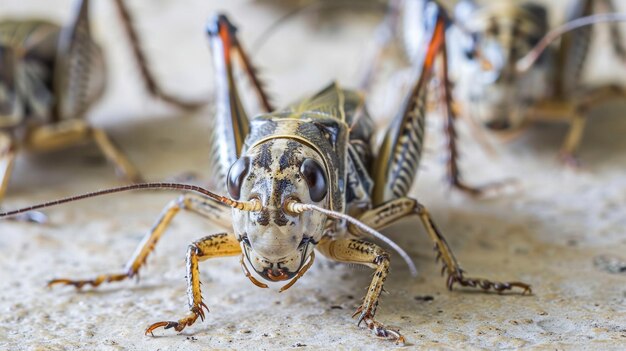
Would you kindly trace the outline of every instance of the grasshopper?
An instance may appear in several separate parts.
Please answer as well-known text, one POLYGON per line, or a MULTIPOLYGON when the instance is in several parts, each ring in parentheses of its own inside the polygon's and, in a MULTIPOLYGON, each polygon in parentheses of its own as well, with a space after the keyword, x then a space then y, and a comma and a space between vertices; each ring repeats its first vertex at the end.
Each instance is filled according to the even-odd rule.
POLYGON ((373 123, 365 108, 363 95, 333 83, 310 97, 278 110, 273 109, 246 53, 236 35, 236 29, 225 15, 218 15, 208 23, 208 32, 216 76, 217 109, 214 128, 212 170, 217 178, 226 180, 222 188, 229 196, 222 196, 200 187, 174 183, 150 183, 131 185, 59 200, 1 214, 2 217, 89 197, 134 189, 164 188, 190 191, 167 205, 122 272, 97 276, 92 279, 80 280, 62 278, 50 281, 49 285, 68 285, 79 288, 126 280, 135 277, 177 213, 182 210, 194 212, 225 228, 225 232, 210 235, 192 243, 186 253, 186 270, 188 310, 180 319, 153 323, 144 331, 147 336, 159 328, 182 330, 205 318, 208 308, 203 302, 198 262, 217 257, 239 256, 243 273, 259 288, 269 287, 261 279, 271 282, 287 282, 280 291, 290 288, 313 264, 316 251, 332 260, 367 266, 375 271, 365 297, 353 316, 380 337, 402 343, 406 340, 399 331, 387 327, 375 319, 380 295, 389 272, 390 255, 382 248, 367 239, 374 237, 384 240, 407 259, 407 253, 377 231, 407 217, 418 216, 434 245, 449 289, 456 285, 500 292, 518 288, 524 293, 531 293, 530 285, 520 282, 503 282, 467 277, 425 206, 407 195, 419 164, 423 137, 425 88, 437 54, 442 49, 445 21, 442 13, 433 7, 428 23, 430 33, 423 52, 423 66, 380 147, 371 145, 373 123), (236 58, 242 64, 266 112, 250 119, 241 103, 233 72, 236 58))
MULTIPOLYGON (((454 18, 457 28, 453 35, 457 37, 456 48, 460 53, 456 62, 457 94, 463 113, 472 120, 478 122, 489 131, 508 139, 520 134, 532 123, 569 123, 569 129, 562 144, 559 157, 566 165, 578 166, 577 152, 582 139, 588 111, 608 100, 626 97, 624 89, 620 86, 613 84, 596 87, 585 86, 581 79, 588 55, 593 26, 588 26, 560 34, 560 40, 537 49, 549 36, 548 10, 544 5, 533 2, 498 1, 480 6, 473 0, 463 0, 456 5, 454 18)), ((576 0, 569 3, 566 10, 566 25, 591 16, 599 6, 614 14, 616 8, 611 0, 576 0)), ((407 33, 416 33, 415 20, 405 20, 413 18, 424 1, 405 0, 404 22, 407 33)), ((610 29, 613 51, 622 60, 626 60, 626 50, 617 24, 611 20, 610 29)), ((404 35, 405 43, 409 53, 414 52, 419 43, 411 43, 409 35, 404 35)))
MULTIPOLYGON (((44 20, 5 20, 0 23, 0 202, 6 193, 14 160, 19 151, 45 151, 74 145, 87 140, 94 140, 102 152, 130 182, 141 181, 140 174, 124 154, 119 150, 102 129, 92 127, 83 118, 104 93, 106 82, 106 67, 103 52, 91 35, 89 12, 90 0, 78 0, 72 22, 64 27, 44 20)), ((145 84, 152 95, 180 107, 193 109, 201 104, 184 101, 163 92, 148 68, 145 56, 140 48, 138 36, 133 26, 131 15, 122 0, 116 0, 115 3, 130 41, 145 84)))
MULTIPOLYGON (((471 51, 480 50, 491 63, 491 67, 480 67, 470 63, 466 65, 467 71, 460 82, 461 95, 468 114, 491 131, 496 132, 514 133, 535 122, 564 122, 570 125, 558 156, 566 164, 573 166, 578 164, 576 154, 583 136, 588 111, 608 100, 626 97, 623 88, 613 84, 596 87, 585 86, 580 79, 588 56, 593 26, 589 26, 564 34, 560 40, 546 48, 535 65, 521 66, 522 60, 548 31, 547 8, 537 3, 518 4, 504 3, 478 7, 471 1, 464 1, 457 6, 462 6, 463 17, 459 18, 475 39, 468 58, 472 58, 471 51)), ((566 21, 570 22, 593 14, 596 7, 602 6, 610 12, 615 12, 612 0, 578 0, 570 2, 566 11, 566 21)), ((610 30, 614 52, 622 60, 626 60, 626 50, 617 23, 610 23, 610 30)))

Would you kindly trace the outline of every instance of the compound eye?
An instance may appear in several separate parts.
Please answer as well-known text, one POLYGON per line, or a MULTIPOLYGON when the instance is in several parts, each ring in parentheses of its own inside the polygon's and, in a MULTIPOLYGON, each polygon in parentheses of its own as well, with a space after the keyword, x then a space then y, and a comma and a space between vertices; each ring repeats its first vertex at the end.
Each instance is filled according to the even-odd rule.
POLYGON ((227 179, 227 190, 231 197, 235 200, 239 200, 241 193, 241 189, 242 183, 249 170, 250 161, 249 157, 245 156, 236 161, 230 168, 228 172, 227 179))
POLYGON ((324 198, 327 193, 327 181, 323 167, 316 161, 312 159, 306 159, 302 164, 300 168, 300 172, 308 184, 311 200, 315 202, 319 202, 324 198))

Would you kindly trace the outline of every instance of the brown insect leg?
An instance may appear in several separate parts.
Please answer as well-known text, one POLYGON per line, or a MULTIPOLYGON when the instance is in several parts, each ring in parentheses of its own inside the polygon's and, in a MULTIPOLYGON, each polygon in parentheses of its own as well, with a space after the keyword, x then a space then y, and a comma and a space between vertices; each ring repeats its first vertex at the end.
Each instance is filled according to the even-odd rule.
POLYGON ((452 186, 473 196, 482 196, 507 186, 511 183, 510 181, 498 182, 488 184, 476 187, 468 185, 462 181, 461 172, 458 163, 459 155, 456 142, 457 138, 457 133, 455 128, 456 116, 455 110, 453 106, 448 73, 448 65, 447 52, 445 42, 445 37, 443 37, 444 44, 440 46, 441 58, 441 64, 438 72, 440 80, 439 88, 440 92, 440 97, 443 102, 442 107, 445 117, 444 130, 447 137, 447 180, 452 186))
POLYGON ((626 98, 626 92, 623 87, 612 85, 607 85, 589 89, 584 89, 569 100, 553 99, 547 99, 536 104, 531 111, 531 115, 532 121, 553 122, 565 122, 570 124, 569 129, 561 148, 559 155, 560 160, 567 166, 571 166, 575 168, 579 166, 579 161, 576 154, 582 140, 587 118, 588 111, 609 101, 626 98))
POLYGON ((91 136, 101 151, 110 162, 115 165, 119 173, 123 175, 130 183, 139 183, 144 181, 139 172, 126 156, 114 143, 102 129, 96 128, 90 128, 91 136))
POLYGON ((88 140, 93 139, 108 160, 113 163, 119 172, 131 182, 141 182, 142 178, 136 169, 120 149, 116 147, 103 130, 91 127, 84 120, 69 120, 53 125, 45 125, 37 127, 28 134, 25 143, 26 148, 35 151, 45 151, 72 146, 88 140))
POLYGON ((578 113, 575 113, 570 122, 569 130, 568 131, 559 153, 559 158, 564 165, 574 168, 578 168, 580 164, 578 157, 575 155, 581 142, 586 122, 586 117, 578 113))
POLYGON ((139 36, 133 24, 133 19, 130 12, 122 0, 114 0, 124 28, 131 44, 135 59, 140 69, 140 73, 148 91, 155 97, 183 109, 196 109, 205 105, 207 101, 186 101, 178 97, 172 95, 165 92, 157 82, 153 73, 148 66, 147 59, 141 48, 139 36))
POLYGON ((247 75, 251 81, 254 88, 256 92, 260 102, 266 112, 271 112, 275 110, 271 103, 268 95, 264 88, 265 84, 260 80, 257 74, 258 70, 254 67, 246 52, 239 41, 234 32, 230 35, 232 35, 235 48, 243 65, 247 75))
POLYGON ((333 239, 325 236, 316 247, 325 257, 342 262, 361 264, 376 269, 366 295, 361 305, 354 314, 353 317, 358 316, 358 324, 365 322, 368 328, 374 332, 376 336, 396 341, 396 343, 403 344, 405 341, 404 337, 397 331, 386 328, 384 325, 374 319, 380 295, 383 289, 384 282, 389 272, 389 256, 383 249, 372 243, 363 240, 353 239, 333 239))
MULTIPOLYGON (((410 215, 418 215, 431 239, 435 244, 435 249, 437 252, 437 261, 441 258, 443 263, 442 272, 447 272, 447 288, 452 289, 453 285, 457 283, 463 286, 479 287, 485 290, 494 290, 500 292, 517 287, 523 289, 522 294, 530 293, 531 289, 530 285, 520 282, 493 282, 486 279, 468 278, 463 275, 463 271, 460 267, 453 253, 442 234, 438 230, 430 215, 424 206, 420 204, 417 200, 406 197, 390 201, 363 214, 359 219, 367 225, 375 229, 380 229, 392 224, 410 215)), ((358 227, 350 226, 349 229, 353 234, 363 236, 358 227)))
POLYGON ((152 228, 146 235, 127 264, 123 273, 99 275, 93 279, 86 280, 54 279, 49 282, 47 286, 61 284, 74 286, 79 289, 86 285, 90 285, 96 287, 105 282, 115 282, 120 281, 137 276, 140 268, 146 261, 147 257, 153 250, 172 220, 181 209, 195 212, 223 226, 223 220, 219 217, 221 213, 213 209, 216 205, 198 196, 190 194, 184 194, 176 200, 170 202, 163 211, 161 215, 152 228))
POLYGON ((523 289, 522 294, 533 293, 530 285, 520 282, 493 282, 487 279, 475 278, 468 278, 463 275, 463 271, 458 263, 445 239, 438 229, 424 206, 416 202, 414 213, 419 216, 428 234, 435 244, 435 249, 437 252, 437 258, 441 258, 443 263, 442 272, 447 272, 447 286, 450 291, 456 282, 463 286, 479 287, 485 290, 494 290, 500 292, 506 290, 510 290, 515 287, 523 289))
POLYGON ((562 162, 567 165, 577 167, 579 163, 576 153, 582 139, 586 121, 586 115, 588 110, 601 105, 611 100, 622 99, 626 98, 626 93, 622 87, 612 85, 609 85, 587 90, 582 98, 574 100, 579 102, 574 109, 573 117, 571 115, 570 126, 567 135, 563 143, 559 156, 562 162))
POLYGON ((235 256, 241 254, 241 249, 236 237, 232 234, 221 233, 212 235, 195 242, 189 246, 186 259, 187 267, 187 289, 189 308, 190 313, 177 321, 164 321, 151 324, 144 333, 153 335, 153 331, 161 326, 165 329, 173 328, 177 331, 182 331, 185 327, 190 326, 199 318, 204 321, 205 315, 204 310, 209 311, 208 307, 202 302, 201 285, 199 275, 198 262, 215 257, 235 256))

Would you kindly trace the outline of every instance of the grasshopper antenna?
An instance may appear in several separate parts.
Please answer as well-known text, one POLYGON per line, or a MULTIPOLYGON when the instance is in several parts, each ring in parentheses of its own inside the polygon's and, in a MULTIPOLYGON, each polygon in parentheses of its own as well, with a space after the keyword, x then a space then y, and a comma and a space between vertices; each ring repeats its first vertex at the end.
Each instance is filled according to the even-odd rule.
POLYGON ((291 200, 285 204, 286 211, 297 214, 307 211, 316 211, 333 218, 344 220, 349 222, 373 237, 382 241, 388 245, 400 255, 406 263, 412 276, 417 276, 418 272, 416 267, 409 255, 397 244, 389 238, 381 233, 368 226, 362 222, 346 214, 330 210, 311 204, 306 204, 291 200))
POLYGON ((589 16, 581 17, 566 23, 548 32, 530 52, 516 62, 516 70, 520 73, 527 71, 535 63, 546 48, 554 41, 564 34, 579 28, 599 23, 622 22, 626 22, 626 13, 609 13, 605 14, 598 14, 589 16))
POLYGON ((246 201, 236 201, 231 199, 214 193, 204 188, 193 185, 177 183, 140 183, 120 187, 107 189, 83 194, 60 199, 47 202, 11 211, 0 213, 0 218, 12 216, 38 209, 98 196, 133 190, 144 189, 165 189, 196 192, 213 200, 243 211, 258 211, 262 209, 262 205, 258 200, 246 201))

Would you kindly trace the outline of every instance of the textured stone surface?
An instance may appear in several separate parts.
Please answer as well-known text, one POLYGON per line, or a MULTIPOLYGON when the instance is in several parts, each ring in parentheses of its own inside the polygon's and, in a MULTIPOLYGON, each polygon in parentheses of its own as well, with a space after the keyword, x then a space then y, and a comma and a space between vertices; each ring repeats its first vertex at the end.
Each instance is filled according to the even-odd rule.
MULTIPOLYGON (((624 103, 593 111, 582 149, 584 168, 576 172, 560 167, 555 158, 566 128, 562 126, 538 126, 510 144, 497 144, 498 157, 486 156, 465 128, 461 129, 462 165, 468 181, 474 184, 513 176, 521 182, 520 192, 490 200, 474 200, 447 189, 442 180, 444 173, 440 151, 443 144, 438 118, 430 121, 426 155, 414 193, 428 206, 465 269, 471 274, 503 280, 522 280, 533 284, 534 296, 487 294, 446 290, 427 237, 412 219, 385 231, 408 251, 421 271, 415 280, 396 255, 378 315, 379 320, 400 328, 412 347, 435 349, 469 348, 618 349, 626 345, 626 276, 623 269, 626 258, 626 151, 624 103)), ((351 319, 370 277, 370 270, 330 263, 322 258, 292 289, 280 294, 274 289, 257 289, 241 274, 237 259, 218 259, 200 264, 204 298, 211 311, 206 320, 180 333, 158 330, 155 338, 142 335, 146 326, 156 321, 181 318, 186 311, 184 256, 188 242, 217 231, 199 217, 181 213, 141 273, 141 282, 125 282, 79 293, 68 287, 45 289, 45 281, 55 277, 85 278, 120 269, 164 205, 176 194, 144 192, 120 194, 69 204, 48 210, 50 225, 41 226, 0 221, 0 348, 15 350, 157 350, 256 349, 296 348, 371 349, 394 348, 394 344, 374 338, 351 319)), ((108 94, 89 119, 96 125, 104 126, 150 180, 159 180, 192 170, 206 176, 207 135, 212 109, 188 117, 146 97, 110 4, 96 1, 95 29, 108 51, 112 80, 108 94)), ((208 13, 225 5, 248 44, 279 15, 275 9, 243 1, 149 1, 130 0, 151 61, 165 87, 187 95, 206 96, 211 89, 210 59, 202 30, 208 13)), ((322 24, 303 15, 273 36, 256 58, 281 105, 316 89, 335 77, 348 86, 357 82, 358 64, 377 16, 360 12, 333 17, 322 24)), ((93 145, 48 154, 22 156, 17 163, 6 206, 11 208, 119 184, 93 145)), ((0 14, 33 14, 58 19, 69 17, 70 0, 11 0, 0 3, 0 14)), ((600 50, 589 77, 623 76, 624 71, 607 50, 606 34, 595 43, 600 50)), ((384 92, 393 86, 380 86, 372 110, 383 117, 384 92)))

